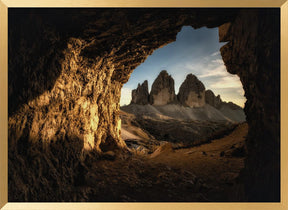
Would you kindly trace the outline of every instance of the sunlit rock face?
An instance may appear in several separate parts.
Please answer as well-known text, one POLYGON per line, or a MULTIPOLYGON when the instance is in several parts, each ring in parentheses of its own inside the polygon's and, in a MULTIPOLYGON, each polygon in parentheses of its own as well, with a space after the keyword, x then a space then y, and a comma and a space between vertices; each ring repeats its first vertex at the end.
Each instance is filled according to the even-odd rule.
POLYGON ((142 84, 141 86, 139 83, 137 89, 132 90, 132 98, 131 103, 143 105, 145 105, 149 103, 149 97, 148 86, 148 82, 146 79, 142 84))
MULTIPOLYGON (((101 152, 100 143, 107 143, 113 138, 112 147, 116 139, 116 144, 122 147, 126 146, 123 142, 119 141, 119 133, 117 126, 120 120, 116 110, 119 106, 119 102, 113 102, 120 98, 121 83, 110 80, 114 69, 109 67, 112 62, 112 58, 105 60, 99 57, 94 59, 93 63, 89 63, 89 59, 85 59, 80 55, 81 49, 85 43, 83 39, 70 38, 67 42, 67 48, 63 50, 63 57, 59 63, 60 73, 52 88, 43 92, 40 96, 36 97, 20 107, 19 111, 14 113, 9 119, 9 140, 13 145, 17 145, 17 141, 25 135, 31 143, 40 141, 44 144, 52 142, 75 138, 83 141, 84 149, 95 149, 101 152), (22 128, 15 132, 14 125, 16 129, 22 128)), ((39 85, 36 77, 35 80, 29 80, 30 83, 39 85)), ((53 69, 47 69, 47 71, 53 71, 53 69)), ((40 81, 43 79, 39 76, 40 81)))
POLYGON ((192 25, 195 29, 203 26, 212 27, 219 27, 220 41, 228 43, 222 47, 221 54, 228 71, 238 75, 241 79, 247 100, 245 110, 250 129, 247 142, 248 154, 244 172, 246 179, 241 181, 246 184, 245 199, 279 201, 279 171, 280 122, 279 101, 280 96, 279 27, 279 9, 274 10, 198 9, 100 9, 60 10, 43 9, 17 10, 9 9, 9 82, 8 102, 9 109, 9 201, 32 200, 37 198, 43 201, 47 199, 59 201, 72 199, 68 196, 75 191, 71 185, 74 181, 73 173, 80 171, 79 154, 86 150, 101 152, 119 148, 125 149, 125 144, 120 137, 119 103, 121 87, 128 80, 133 69, 141 63, 156 49, 175 40, 177 34, 183 25, 192 25), (35 172, 48 175, 37 183, 33 182, 39 176, 35 172), (52 183, 56 186, 58 194, 50 187, 52 183), (41 155, 45 155, 44 159, 36 159, 41 155), (56 179, 54 175, 58 177, 58 181, 50 181, 56 179), (37 165, 40 160, 42 168, 37 165), (44 189, 45 193, 38 193, 44 189), (47 173, 52 170, 53 174, 47 173))
POLYGON ((203 107, 205 104, 205 87, 203 83, 194 75, 190 74, 189 73, 186 77, 186 78, 182 84, 181 84, 178 95, 178 99, 181 104, 185 106, 192 107, 203 107))
POLYGON ((174 86, 174 79, 167 73, 168 72, 164 70, 160 72, 160 73, 153 83, 152 86, 150 94, 150 104, 158 106, 159 105, 164 105, 176 102, 176 98, 174 86))

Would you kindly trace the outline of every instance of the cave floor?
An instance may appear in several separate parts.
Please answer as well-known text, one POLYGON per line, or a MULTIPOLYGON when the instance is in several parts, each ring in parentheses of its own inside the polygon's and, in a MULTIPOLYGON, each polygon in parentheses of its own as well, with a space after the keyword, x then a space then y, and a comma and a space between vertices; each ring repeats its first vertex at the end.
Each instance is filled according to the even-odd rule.
POLYGON ((119 156, 114 160, 101 160, 94 163, 89 171, 85 176, 86 183, 80 187, 84 197, 75 199, 77 200, 82 199, 92 201, 126 201, 130 202, 137 201, 151 202, 162 201, 174 202, 217 201, 238 201, 242 199, 243 193, 242 187, 237 181, 240 170, 244 167, 245 151, 245 140, 248 130, 248 125, 245 123, 239 125, 235 130, 220 139, 213 140, 209 143, 184 149, 175 149, 168 143, 161 146, 152 154, 146 155, 133 154, 129 156, 119 156), (86 193, 83 193, 84 188, 86 193))
POLYGON ((135 150, 128 152, 113 152, 100 156, 94 153, 88 153, 84 159, 71 155, 69 151, 59 149, 54 151, 52 147, 48 152, 30 151, 24 156, 10 154, 10 162, 14 160, 14 165, 9 164, 9 202, 30 201, 48 201, 57 202, 61 201, 94 202, 198 202, 221 201, 243 201, 243 187, 237 182, 240 170, 244 167, 245 151, 245 141, 249 126, 245 123, 239 125, 230 133, 221 138, 202 145, 188 148, 176 149, 170 142, 162 143, 150 154, 135 150))

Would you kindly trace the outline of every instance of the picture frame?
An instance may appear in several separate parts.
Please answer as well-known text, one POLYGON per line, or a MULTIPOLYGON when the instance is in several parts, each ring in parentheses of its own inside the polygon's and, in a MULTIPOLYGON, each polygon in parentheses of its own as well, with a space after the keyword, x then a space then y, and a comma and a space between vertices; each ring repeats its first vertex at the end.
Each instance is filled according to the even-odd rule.
POLYGON ((248 0, 238 1, 218 0, 220 1, 210 0, 203 1, 197 0, 169 0, 165 1, 141 0, 136 1, 128 0, 124 1, 116 0, 56 0, 45 0, 41 1, 33 0, 28 0, 24 1, 18 0, 0 0, 0 56, 0 132, 1 136, 0 141, 0 209, 44 209, 84 209, 88 210, 93 209, 109 209, 113 210, 130 209, 155 209, 160 210, 179 209, 183 210, 194 209, 251 209, 255 210, 259 209, 288 209, 288 154, 286 149, 288 148, 288 134, 287 130, 288 120, 288 109, 287 100, 288 96, 287 92, 288 88, 287 82, 288 78, 288 0, 248 0), (266 202, 254 203, 247 203, 243 202, 235 203, 200 203, 196 202, 186 203, 78 203, 21 203, 23 202, 12 203, 8 202, 8 52, 8 8, 14 7, 107 7, 166 7, 227 7, 272 7, 281 9, 281 202, 277 203, 266 202))

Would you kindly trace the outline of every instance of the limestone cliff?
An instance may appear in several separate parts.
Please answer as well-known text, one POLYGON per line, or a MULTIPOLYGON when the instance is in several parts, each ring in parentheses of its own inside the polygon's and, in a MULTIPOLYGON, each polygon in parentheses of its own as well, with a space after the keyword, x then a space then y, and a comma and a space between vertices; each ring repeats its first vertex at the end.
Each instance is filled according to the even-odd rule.
POLYGON ((217 97, 215 99, 215 108, 219 109, 221 106, 223 102, 220 96, 221 95, 217 95, 217 97))
POLYGON ((174 86, 174 79, 167 73, 168 72, 164 70, 160 72, 160 73, 153 83, 152 86, 150 94, 150 104, 153 105, 164 105, 172 103, 176 101, 176 98, 174 86))
POLYGON ((141 86, 139 83, 137 89, 132 90, 132 98, 131 103, 139 104, 141 105, 145 105, 149 103, 149 97, 148 86, 148 82, 146 79, 142 84, 141 86))
POLYGON ((137 89, 132 90, 132 97, 131 104, 145 105, 149 104, 154 105, 166 105, 175 102, 180 105, 185 106, 192 107, 203 107, 206 103, 218 109, 222 108, 224 106, 232 110, 242 110, 242 108, 232 102, 226 102, 222 100, 220 95, 215 96, 212 90, 206 90, 204 85, 195 75, 189 74, 187 75, 185 80, 180 87, 178 95, 178 100, 174 99, 175 95, 174 90, 174 80, 166 71, 162 71, 159 75, 155 80, 153 84, 152 89, 156 95, 150 95, 148 91, 148 81, 146 80, 140 85, 139 83, 137 89), (153 104, 151 98, 155 101, 157 102, 153 104), (168 93, 170 88, 172 94, 168 93), (148 100, 150 97, 150 101, 148 100))
POLYGON ((188 74, 186 77, 186 78, 180 87, 179 92, 177 96, 180 103, 185 106, 192 107, 201 107, 205 105, 205 87, 203 83, 194 75, 192 74, 188 74))
POLYGON ((242 108, 234 103, 230 101, 231 102, 227 102, 223 101, 222 100, 220 95, 215 96, 212 90, 206 90, 205 93, 205 102, 210 105, 218 109, 219 109, 224 106, 225 106, 232 110, 241 110, 242 108))
POLYGON ((206 90, 205 93, 205 102, 210 105, 218 109, 221 107, 222 103, 223 103, 220 95, 215 96, 215 95, 212 90, 206 90))
POLYGON ((214 91, 208 90, 206 90, 205 93, 205 103, 210 105, 214 107, 215 107, 215 96, 213 92, 214 91))

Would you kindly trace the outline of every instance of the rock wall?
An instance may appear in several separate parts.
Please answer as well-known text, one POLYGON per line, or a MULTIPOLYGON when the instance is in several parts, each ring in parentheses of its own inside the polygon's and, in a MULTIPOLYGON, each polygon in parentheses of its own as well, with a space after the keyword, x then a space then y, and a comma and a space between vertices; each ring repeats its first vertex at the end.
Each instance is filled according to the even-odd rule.
MULTIPOLYGON (((223 103, 226 103, 224 102, 223 102, 220 96, 221 95, 214 96, 216 95, 212 92, 214 91, 208 90, 206 90, 205 93, 205 102, 210 105, 218 109, 220 109, 223 103)), ((237 105, 233 103, 236 107, 237 105)))
POLYGON ((149 103, 149 97, 148 86, 148 82, 146 79, 142 84, 141 86, 139 83, 137 89, 133 90, 132 91, 132 98, 131 103, 139 104, 141 105, 145 105, 149 103))
POLYGON ((241 107, 237 105, 232 102, 223 102, 219 94, 217 97, 216 97, 212 90, 206 90, 205 93, 205 103, 210 105, 218 109, 219 109, 225 106, 232 110, 242 110, 242 108, 241 107))
POLYGON ((185 81, 181 84, 177 98, 175 95, 174 84, 174 80, 164 69, 158 76, 153 83, 152 87, 151 94, 149 94, 148 89, 148 82, 149 81, 145 80, 142 85, 138 84, 138 87, 132 91, 132 97, 131 104, 145 105, 150 104, 156 106, 160 106, 169 104, 174 103, 184 106, 193 108, 194 107, 203 107, 206 103, 218 109, 223 107, 227 107, 231 110, 242 110, 242 108, 232 102, 223 102, 219 94, 216 98, 213 91, 209 90, 205 91, 205 87, 203 83, 194 75, 190 74, 187 75, 185 81))
POLYGON ((152 86, 150 94, 150 104, 158 106, 161 105, 165 105, 167 104, 176 102, 176 98, 174 86, 174 79, 168 74, 166 70, 164 70, 160 72, 160 73, 153 83, 152 86))
POLYGON ((215 97, 215 108, 219 109, 220 107, 221 109, 221 104, 223 103, 221 98, 220 95, 217 95, 216 99, 215 97))
POLYGON ((280 201, 280 34, 280 9, 261 9, 257 10, 251 9, 247 10, 242 10, 234 21, 224 25, 219 28, 219 37, 221 42, 229 42, 221 48, 221 54, 228 71, 233 74, 237 74, 240 78, 244 88, 247 101, 245 105, 245 111, 249 128, 247 140, 248 157, 245 163, 245 169, 242 177, 246 187, 245 191, 248 200, 261 201, 280 201))
POLYGON ((206 90, 205 93, 205 103, 210 105, 214 107, 215 107, 215 98, 216 98, 213 92, 214 91, 208 90, 206 90))
MULTIPOLYGON (((61 72, 50 90, 46 90, 39 96, 29 101, 20 107, 17 112, 11 113, 9 120, 9 142, 12 146, 23 147, 23 140, 33 143, 41 141, 44 147, 51 142, 60 141, 75 138, 83 141, 84 149, 95 149, 99 151, 102 149, 107 150, 106 145, 118 147, 125 147, 124 143, 119 140, 120 120, 117 109, 119 102, 113 102, 120 98, 121 83, 110 80, 114 69, 108 67, 113 58, 107 59, 95 58, 95 63, 91 64, 88 59, 83 58, 80 54, 81 50, 85 45, 85 41, 81 39, 71 38, 67 41, 67 48, 62 51, 64 56, 61 60, 59 67, 61 72)), ((41 89, 42 79, 40 75, 38 80, 29 78, 29 84, 33 87, 41 89)), ((30 77, 38 77, 37 73, 25 66, 23 71, 30 77)), ((29 94, 30 89, 25 89, 23 94, 29 94)), ((39 58, 40 62, 46 58, 39 58)), ((53 69, 48 69, 45 71, 53 71, 53 69)), ((10 68, 13 70, 20 67, 10 68)), ((45 68, 44 64, 40 67, 45 68)))
POLYGON ((186 77, 186 78, 182 84, 179 89, 179 93, 178 93, 177 97, 180 103, 185 106, 194 107, 201 107, 205 105, 205 87, 201 81, 194 75, 190 74, 189 73, 186 77))
POLYGON ((242 81, 247 101, 245 109, 250 129, 247 144, 249 157, 246 162, 245 178, 247 200, 260 200, 279 201, 279 169, 280 123, 279 100, 280 96, 279 33, 279 9, 248 9, 244 10, 232 9, 30 9, 10 9, 9 11, 9 59, 8 63, 9 105, 9 201, 45 200, 68 201, 70 193, 75 192, 73 186, 83 170, 81 155, 85 151, 95 151, 99 153, 118 148, 125 149, 125 144, 120 137, 119 103, 121 86, 128 80, 133 69, 141 63, 156 49, 175 40, 177 34, 183 25, 192 25, 195 29, 203 26, 216 27, 225 24, 219 28, 220 41, 228 42, 220 51, 229 73, 237 73, 242 81), (36 181, 39 174, 43 177, 40 181, 36 181))

